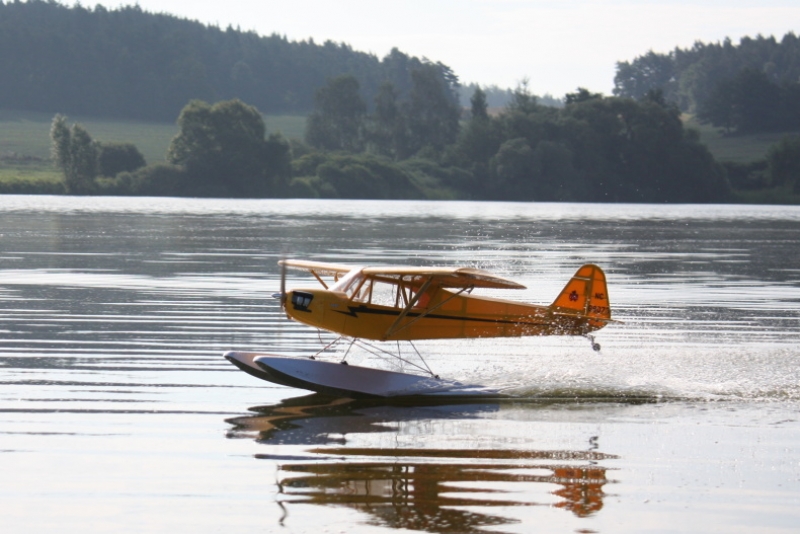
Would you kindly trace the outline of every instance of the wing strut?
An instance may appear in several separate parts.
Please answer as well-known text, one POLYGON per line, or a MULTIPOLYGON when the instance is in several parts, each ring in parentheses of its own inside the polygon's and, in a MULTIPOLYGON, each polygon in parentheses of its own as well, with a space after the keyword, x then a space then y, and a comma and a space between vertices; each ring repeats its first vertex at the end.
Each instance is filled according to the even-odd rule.
MULTIPOLYGON (((312 270, 311 273, 320 283, 325 289, 329 289, 328 285, 325 282, 317 272, 312 270)), ((338 281, 336 280, 338 279, 334 278, 334 282, 338 281)))
POLYGON ((413 324, 438 309, 451 300, 462 293, 467 292, 471 292, 472 286, 462 288, 431 308, 424 311, 410 321, 402 325, 399 324, 407 315, 420 298, 423 293, 430 285, 433 279, 432 277, 426 281, 393 323, 389 328, 382 339, 386 340, 397 332, 413 324))
POLYGON ((424 293, 432 283, 433 277, 429 277, 422 285, 420 288, 410 300, 406 306, 389 328, 384 338, 384 340, 388 339, 398 328, 399 323, 404 319, 412 308, 419 300, 424 293))

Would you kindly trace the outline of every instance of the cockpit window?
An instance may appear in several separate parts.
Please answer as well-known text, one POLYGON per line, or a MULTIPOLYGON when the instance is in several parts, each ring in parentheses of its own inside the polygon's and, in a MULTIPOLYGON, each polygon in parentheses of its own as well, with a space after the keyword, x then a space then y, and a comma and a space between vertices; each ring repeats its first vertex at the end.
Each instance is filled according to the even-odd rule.
MULTIPOLYGON (((385 277, 381 279, 366 278, 360 269, 354 269, 333 286, 331 290, 345 293, 349 299, 359 302, 405 309, 420 289, 419 285, 399 277, 385 277)), ((414 304, 415 309, 427 307, 429 298, 427 294, 423 294, 414 304)))
POLYGON ((337 282, 336 284, 331 287, 331 291, 339 291, 345 293, 349 298, 353 298, 354 292, 358 290, 364 281, 364 277, 362 274, 360 269, 354 269, 337 282))

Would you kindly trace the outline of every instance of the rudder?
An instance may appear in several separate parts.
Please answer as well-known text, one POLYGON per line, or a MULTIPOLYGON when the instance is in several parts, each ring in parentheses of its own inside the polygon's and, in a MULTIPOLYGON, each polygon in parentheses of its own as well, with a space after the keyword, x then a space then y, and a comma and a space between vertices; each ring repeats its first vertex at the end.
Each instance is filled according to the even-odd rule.
POLYGON ((598 265, 586 264, 579 268, 550 307, 557 313, 599 320, 588 323, 595 328, 601 328, 611 319, 611 312, 605 276, 603 271, 598 265))

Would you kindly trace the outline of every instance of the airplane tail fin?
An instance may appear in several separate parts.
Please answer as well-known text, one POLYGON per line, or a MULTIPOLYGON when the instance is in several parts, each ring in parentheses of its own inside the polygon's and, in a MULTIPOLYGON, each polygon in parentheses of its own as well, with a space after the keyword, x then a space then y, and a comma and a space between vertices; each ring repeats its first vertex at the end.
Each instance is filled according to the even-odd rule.
POLYGON ((592 330, 601 328, 611 321, 611 310, 609 301, 605 275, 601 267, 591 264, 586 264, 579 268, 552 304, 551 309, 559 315, 566 315, 589 319, 588 323, 592 330))

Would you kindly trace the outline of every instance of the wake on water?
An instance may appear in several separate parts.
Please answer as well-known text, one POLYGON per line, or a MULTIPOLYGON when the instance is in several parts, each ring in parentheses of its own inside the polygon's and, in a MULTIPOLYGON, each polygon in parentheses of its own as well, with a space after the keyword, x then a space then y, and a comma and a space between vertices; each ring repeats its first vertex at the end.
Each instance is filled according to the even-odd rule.
POLYGON ((750 347, 714 349, 689 349, 667 348, 632 350, 607 350, 597 355, 554 354, 548 353, 533 356, 513 369, 475 378, 490 386, 504 388, 508 393, 524 398, 541 397, 586 399, 590 398, 712 401, 737 400, 760 401, 800 400, 800 386, 797 379, 797 371, 800 367, 800 358, 797 351, 787 348, 763 347, 750 347))
MULTIPOLYGON (((602 340, 604 348, 598 353, 593 352, 586 340, 570 338, 521 338, 418 342, 417 346, 434 372, 444 377, 501 390, 514 398, 589 401, 723 401, 730 400, 759 402, 800 400, 800 384, 797 377, 800 366, 800 350, 791 345, 743 344, 734 345, 660 344, 655 347, 612 338, 602 340)), ((353 350, 347 360, 354 364, 410 372, 419 372, 409 366, 353 350)))

